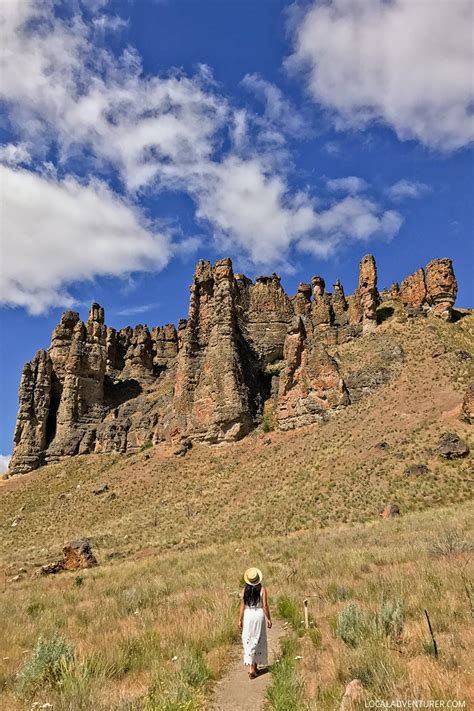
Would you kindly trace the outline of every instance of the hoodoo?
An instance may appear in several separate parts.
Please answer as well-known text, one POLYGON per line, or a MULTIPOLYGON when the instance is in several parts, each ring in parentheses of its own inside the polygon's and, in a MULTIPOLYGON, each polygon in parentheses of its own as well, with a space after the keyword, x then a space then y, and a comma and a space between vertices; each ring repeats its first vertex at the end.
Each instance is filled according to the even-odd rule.
MULTIPOLYGON (((288 430, 326 418, 328 413, 350 404, 350 396, 337 364, 327 350, 377 329, 377 309, 380 301, 375 260, 369 254, 361 260, 357 290, 347 298, 339 279, 329 294, 322 276, 312 276, 311 283, 301 283, 294 297, 287 296, 276 273, 253 282, 242 274, 234 274, 230 258, 219 260, 214 265, 202 260, 198 263, 192 282, 188 318, 177 325, 128 327, 118 331, 105 325, 104 309, 94 302, 86 322, 81 321, 77 312, 66 311, 54 331, 48 351, 41 350, 24 366, 19 391, 19 405, 10 473, 20 474, 76 454, 135 451, 145 444, 168 440, 193 439, 209 443, 232 442, 244 436, 261 421, 264 410, 270 405, 278 427, 288 430)), ((450 321, 458 287, 450 258, 433 260, 426 266, 383 293, 383 298, 411 316, 431 314, 450 321)))

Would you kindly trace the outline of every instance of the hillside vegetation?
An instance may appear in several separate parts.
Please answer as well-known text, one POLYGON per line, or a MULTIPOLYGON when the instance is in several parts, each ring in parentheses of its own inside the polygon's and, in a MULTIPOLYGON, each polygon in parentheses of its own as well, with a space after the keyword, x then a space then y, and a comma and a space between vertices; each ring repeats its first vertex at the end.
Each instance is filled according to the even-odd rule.
MULTIPOLYGON (((146 447, 139 454, 76 457, 3 482, 0 487, 1 630, 0 635, 0 688, 8 709, 30 709, 35 701, 53 703, 55 709, 206 709, 213 682, 224 672, 226 661, 237 637, 236 616, 241 572, 251 562, 263 568, 274 608, 287 620, 301 658, 291 669, 297 692, 291 704, 313 709, 336 709, 347 681, 358 676, 373 698, 466 698, 474 693, 468 670, 474 668, 472 624, 473 589, 470 580, 473 481, 472 456, 452 461, 440 458, 435 451, 441 432, 455 432, 474 447, 470 426, 459 419, 460 404, 472 370, 472 360, 458 352, 472 352, 474 316, 466 311, 451 324, 432 318, 411 320, 387 319, 373 334, 338 347, 336 356, 345 379, 356 371, 365 388, 384 369, 386 382, 321 424, 290 432, 271 431, 271 413, 259 429, 238 443, 211 448, 196 445, 182 458, 168 446, 146 447), (46 578, 30 578, 35 568, 57 558, 65 540, 88 536, 101 565, 96 569, 46 578), (48 642, 57 633, 64 639, 59 667, 37 683, 38 669, 31 664, 16 677, 41 636, 48 642), (309 595, 314 627, 306 634, 300 627, 303 598, 309 595), (439 644, 439 657, 434 658, 423 609, 428 609, 439 644), (390 501, 400 506, 401 518, 381 521, 379 512, 390 501), (412 464, 426 464, 427 473, 409 476, 404 471, 412 464), (107 483, 108 491, 94 493, 107 483)), ((276 689, 270 694, 270 707, 284 709, 285 700, 276 689)), ((52 652, 47 645, 36 657, 52 652)))

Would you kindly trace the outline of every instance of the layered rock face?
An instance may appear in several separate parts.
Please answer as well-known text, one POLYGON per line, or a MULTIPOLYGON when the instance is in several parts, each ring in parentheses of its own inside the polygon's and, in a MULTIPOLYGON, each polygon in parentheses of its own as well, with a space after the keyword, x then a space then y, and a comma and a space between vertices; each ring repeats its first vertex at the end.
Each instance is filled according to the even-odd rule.
POLYGON ((452 321, 452 309, 456 299, 458 285, 455 277, 451 258, 446 258, 430 260, 424 271, 421 267, 413 274, 405 278, 401 283, 398 295, 394 294, 391 298, 398 299, 409 315, 414 316, 428 312, 447 321, 452 321))
POLYGON ((252 425, 252 419, 249 389, 246 383, 242 353, 242 345, 237 312, 239 292, 230 259, 223 259, 211 267, 209 262, 202 261, 198 264, 191 289, 189 315, 177 366, 174 405, 174 419, 171 435, 174 439, 190 435, 197 439, 213 443, 240 438, 248 432, 252 425))
MULTIPOLYGON (((136 451, 145 444, 180 440, 213 443, 234 441, 247 434, 270 408, 281 430, 307 425, 327 417, 329 412, 351 403, 346 384, 355 400, 358 396, 357 383, 344 383, 335 361, 326 350, 376 329, 378 299, 376 261, 369 255, 361 260, 356 293, 346 298, 339 279, 329 294, 322 276, 312 276, 311 283, 301 282, 294 297, 287 296, 277 275, 256 278, 255 283, 243 275, 234 273, 230 259, 221 259, 213 265, 202 260, 198 263, 191 286, 188 318, 177 325, 153 326, 139 325, 116 330, 105 325, 103 307, 93 303, 86 322, 81 321, 77 312, 66 311, 53 332, 49 351, 39 351, 23 370, 19 393, 19 406, 10 473, 22 473, 75 454, 136 451)), ((384 293, 384 298, 399 300, 402 306, 450 319, 457 289, 450 259, 432 260, 425 271, 421 270, 384 293)), ((361 398, 369 388, 365 380, 359 388, 361 398)))
POLYGON ((377 272, 374 257, 370 255, 365 255, 360 263, 359 280, 358 287, 354 294, 351 311, 350 320, 353 325, 361 324, 363 334, 373 331, 377 324, 377 309, 380 300, 377 288, 377 272))
POLYGON ((284 345, 284 357, 285 365, 280 375, 277 406, 277 420, 281 429, 291 429, 322 420, 327 411, 351 403, 343 380, 339 373, 336 362, 328 354, 324 347, 314 339, 309 338, 301 316, 296 316, 291 323, 284 345))

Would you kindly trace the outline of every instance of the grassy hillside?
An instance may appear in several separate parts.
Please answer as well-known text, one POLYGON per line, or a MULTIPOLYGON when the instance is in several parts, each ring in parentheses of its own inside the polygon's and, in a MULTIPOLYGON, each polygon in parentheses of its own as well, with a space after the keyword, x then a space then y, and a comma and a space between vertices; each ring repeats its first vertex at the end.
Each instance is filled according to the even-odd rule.
POLYGON ((0 684, 8 709, 30 709, 34 700, 53 703, 55 709, 204 709, 212 679, 222 674, 230 649, 238 636, 235 624, 240 574, 252 562, 263 567, 275 607, 292 621, 298 635, 303 596, 310 595, 316 630, 295 640, 302 658, 291 672, 304 682, 300 708, 334 709, 348 679, 358 675, 373 695, 418 698, 474 693, 467 671, 472 667, 472 589, 469 579, 469 542, 472 537, 472 457, 451 461, 440 459, 434 450, 441 432, 456 431, 474 447, 470 426, 459 420, 459 408, 473 365, 457 351, 473 351, 474 315, 464 314, 452 325, 433 319, 403 321, 395 316, 384 322, 374 334, 336 348, 343 375, 363 371, 362 383, 383 368, 388 382, 322 424, 287 433, 258 430, 238 444, 209 448, 197 445, 181 459, 166 445, 148 449, 134 456, 80 456, 0 484, 0 616, 0 684), (30 676, 20 684, 15 675, 41 635, 49 639, 57 630, 72 645, 50 687, 43 681, 36 692, 30 676), (98 569, 44 579, 29 578, 35 567, 58 557, 64 540, 88 536, 101 563, 98 569), (440 658, 434 659, 422 611, 428 608, 440 643, 440 658), (400 505, 401 519, 385 521, 377 516, 389 501, 400 505), (430 472, 417 476, 405 475, 409 464, 425 464, 430 472), (357 605, 342 613, 342 625, 352 630, 344 642, 338 616, 351 602, 357 605), (109 492, 95 495, 94 490, 107 483, 109 492), (20 579, 9 583, 21 568, 20 579))

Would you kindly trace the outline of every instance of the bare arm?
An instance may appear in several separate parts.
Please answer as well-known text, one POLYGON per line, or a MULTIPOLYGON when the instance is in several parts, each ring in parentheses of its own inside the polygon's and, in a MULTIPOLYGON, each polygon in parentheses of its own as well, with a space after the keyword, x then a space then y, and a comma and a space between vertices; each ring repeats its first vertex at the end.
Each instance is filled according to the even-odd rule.
POLYGON ((239 627, 242 628, 243 624, 243 619, 245 607, 245 605, 243 597, 243 593, 242 592, 242 597, 239 615, 239 627))
POLYGON ((267 597, 267 592, 266 588, 263 588, 262 593, 262 601, 264 613, 267 620, 267 624, 268 628, 272 628, 272 623, 267 597))

